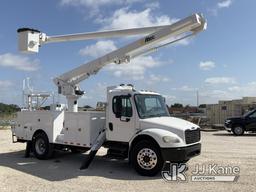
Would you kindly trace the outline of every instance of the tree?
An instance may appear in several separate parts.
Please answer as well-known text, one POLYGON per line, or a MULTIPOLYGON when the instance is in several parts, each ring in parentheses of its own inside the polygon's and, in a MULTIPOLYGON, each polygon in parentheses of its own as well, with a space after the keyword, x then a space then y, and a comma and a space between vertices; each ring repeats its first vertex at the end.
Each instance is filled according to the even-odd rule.
POLYGON ((88 105, 86 105, 82 108, 89 109, 93 108, 92 107, 88 105))
POLYGON ((50 106, 45 106, 41 108, 44 110, 50 110, 50 106))
POLYGON ((179 103, 173 103, 175 104, 171 105, 171 107, 178 108, 183 108, 183 105, 179 103))
POLYGON ((16 112, 20 110, 19 106, 18 106, 14 104, 7 105, 9 104, 0 103, 0 113, 5 115, 6 114, 11 114, 16 112))
POLYGON ((200 103, 199 108, 206 108, 206 104, 201 104, 200 103))

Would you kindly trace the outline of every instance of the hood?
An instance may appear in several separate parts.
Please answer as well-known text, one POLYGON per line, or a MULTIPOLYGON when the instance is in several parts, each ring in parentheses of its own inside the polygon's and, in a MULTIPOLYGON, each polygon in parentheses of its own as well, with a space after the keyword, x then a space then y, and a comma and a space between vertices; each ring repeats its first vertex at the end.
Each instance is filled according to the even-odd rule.
POLYGON ((230 117, 232 118, 228 118, 227 120, 236 121, 243 120, 245 118, 243 117, 230 117))
POLYGON ((177 134, 186 130, 189 129, 199 128, 199 126, 190 122, 179 118, 171 117, 153 117, 155 118, 140 119, 140 127, 141 129, 152 128, 158 128, 167 130, 173 132, 177 134))

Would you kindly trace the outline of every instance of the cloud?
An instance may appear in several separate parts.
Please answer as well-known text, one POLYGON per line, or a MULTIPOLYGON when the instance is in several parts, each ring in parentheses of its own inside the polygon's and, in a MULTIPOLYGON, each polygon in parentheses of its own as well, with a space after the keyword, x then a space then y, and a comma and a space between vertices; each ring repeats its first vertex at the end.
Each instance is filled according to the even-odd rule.
POLYGON ((166 77, 159 75, 151 74, 149 77, 150 80, 154 82, 168 82, 171 80, 167 77, 166 77))
POLYGON ((7 67, 12 68, 18 70, 25 71, 29 71, 29 72, 38 70, 39 69, 39 65, 40 63, 38 59, 31 60, 29 57, 22 56, 20 55, 16 55, 11 53, 8 53, 0 55, 0 67, 7 67))
POLYGON ((147 79, 146 83, 149 85, 155 84, 158 83, 165 83, 170 82, 170 79, 167 77, 161 75, 151 74, 145 79, 147 79))
POLYGON ((255 96, 256 94, 256 82, 254 81, 252 82, 250 82, 244 85, 240 85, 234 86, 229 87, 228 90, 233 95, 239 95, 240 97, 245 96, 255 96))
POLYGON ((204 97, 204 102, 207 103, 214 102, 212 101, 217 102, 219 100, 223 100, 232 99, 233 96, 227 91, 221 90, 215 89, 217 90, 211 90, 201 91, 200 93, 200 97, 204 97))
POLYGON ((140 56, 142 57, 138 57, 132 60, 128 63, 120 64, 122 65, 111 64, 106 67, 106 70, 112 73, 116 77, 127 79, 137 80, 141 80, 144 79, 145 76, 144 76, 146 69, 153 68, 161 65, 161 62, 155 59, 151 56, 140 56))
MULTIPOLYGON (((175 18, 171 18, 167 15, 154 15, 151 8, 148 8, 142 11, 139 11, 129 10, 129 8, 122 8, 117 10, 116 10, 111 17, 103 18, 99 18, 98 17, 97 22, 102 25, 104 30, 119 29, 136 28, 152 26, 167 25, 173 24, 174 23, 178 21, 180 19, 175 18)), ((190 43, 189 39, 183 39, 174 44, 179 45, 187 45, 190 43)), ((170 38, 162 43, 166 43, 174 40, 180 38, 180 36, 178 36, 174 38, 170 38)))
POLYGON ((117 4, 119 5, 130 4, 138 2, 142 2, 144 0, 61 0, 60 3, 62 5, 66 5, 79 6, 83 6, 91 8, 94 7, 99 7, 109 5, 117 4))
POLYGON ((204 71, 209 70, 210 70, 216 67, 215 63, 212 61, 202 61, 201 63, 200 61, 199 68, 202 70, 206 70, 204 71))
POLYGON ((87 56, 95 58, 106 54, 116 49, 117 49, 113 41, 109 40, 104 40, 106 41, 98 41, 96 44, 88 46, 82 49, 80 49, 79 54, 83 56, 87 56))
POLYGON ((225 0, 223 1, 222 1, 217 4, 218 8, 226 8, 230 7, 231 3, 232 5, 232 0, 225 0))
MULTIPOLYGON (((92 0, 61 0, 60 3, 61 5, 81 7, 85 7, 89 9, 90 15, 93 15, 96 23, 101 24, 103 30, 120 29, 135 28, 153 26, 164 25, 168 25, 180 20, 176 18, 171 18, 167 15, 155 15, 151 12, 159 6, 159 2, 153 0, 149 1, 141 0, 96 0, 98 1, 92 0), (115 6, 113 5, 126 6, 119 9, 115 10, 113 14, 109 16, 105 16, 102 8, 108 6, 115 6), (141 11, 129 10, 131 4, 139 2, 144 2, 146 9, 141 11)), ((174 44, 185 45, 189 45, 189 39, 184 39, 174 44)), ((86 12, 86 16, 88 17, 88 12, 86 12)), ((170 39, 174 41, 174 38, 170 39)), ((170 40, 165 41, 169 42, 170 40)))
POLYGON ((235 84, 236 82, 234 78, 228 77, 210 77, 212 78, 207 78, 205 81, 205 83, 214 85, 221 84, 235 84))
POLYGON ((148 8, 152 9, 156 9, 160 7, 160 5, 158 1, 154 1, 156 2, 150 2, 145 4, 145 7, 148 8))
MULTIPOLYGON (((162 62, 155 59, 151 56, 141 56, 131 60, 129 63, 124 63, 120 65, 115 64, 111 64, 107 65, 105 69, 110 72, 116 77, 127 79, 140 80, 144 79, 144 75, 146 70, 149 68, 153 68, 158 66, 162 64, 162 62)), ((94 58, 104 55, 116 49, 117 48, 114 42, 110 40, 106 40, 104 41, 99 41, 95 44, 94 45, 90 45, 80 50, 79 53, 83 56, 88 56, 94 58)), ((149 77, 149 81, 147 81, 152 83, 157 81, 160 82, 167 82, 169 79, 165 77, 161 77, 156 75, 151 74, 149 77)))
POLYGON ((131 11, 127 8, 123 8, 116 10, 111 17, 100 19, 97 21, 102 24, 103 24, 104 28, 107 29, 115 29, 134 28, 150 26, 165 25, 171 24, 177 21, 179 19, 172 18, 174 19, 170 19, 169 16, 165 15, 157 16, 153 16, 152 12, 150 8, 148 8, 140 12, 136 11, 131 11))
POLYGON ((118 4, 122 2, 119 0, 96 0, 98 1, 92 0, 61 0, 60 3, 61 5, 78 6, 83 6, 91 8, 96 8, 97 6, 97 8, 102 6, 110 4, 110 3, 115 4, 117 3, 118 4))
POLYGON ((7 88, 13 85, 13 83, 11 81, 7 80, 0 80, 0 88, 7 88))
POLYGON ((225 8, 229 8, 233 2, 233 0, 223 0, 219 1, 215 7, 208 10, 212 15, 217 16, 219 11, 220 10, 225 8))
POLYGON ((194 88, 187 85, 184 85, 184 86, 177 88, 172 88, 173 91, 182 91, 186 92, 195 91, 198 89, 196 88, 194 88))
POLYGON ((174 102, 177 98, 176 96, 172 95, 165 95, 164 93, 163 97, 166 99, 166 103, 169 104, 174 102))
POLYGON ((117 5, 122 6, 126 5, 126 6, 130 5, 134 3, 141 2, 145 1, 143 0, 61 0, 60 3, 60 5, 65 6, 84 7, 88 8, 89 11, 91 16, 93 16, 99 13, 101 8, 107 6, 112 6, 117 5))
POLYGON ((193 88, 186 85, 183 86, 177 90, 184 91, 195 91, 196 89, 197 88, 193 88))
POLYGON ((237 86, 231 86, 233 87, 229 87, 228 90, 231 91, 240 91, 241 89, 241 87, 237 86))
POLYGON ((250 82, 243 85, 237 85, 228 87, 226 86, 222 89, 215 89, 211 90, 211 89, 206 90, 202 90, 198 93, 200 93, 200 99, 202 103, 216 103, 220 100, 228 100, 239 99, 243 97, 255 97, 256 93, 256 82, 250 82))
POLYGON ((228 100, 237 99, 241 98, 245 96, 255 96, 256 94, 256 82, 251 82, 244 85, 239 85, 234 78, 230 77, 212 77, 214 78, 209 78, 205 80, 205 84, 206 82, 208 86, 206 86, 203 88, 201 88, 199 92, 201 103, 216 103, 220 100, 228 100), (215 85, 213 86, 209 86, 210 85, 215 85))

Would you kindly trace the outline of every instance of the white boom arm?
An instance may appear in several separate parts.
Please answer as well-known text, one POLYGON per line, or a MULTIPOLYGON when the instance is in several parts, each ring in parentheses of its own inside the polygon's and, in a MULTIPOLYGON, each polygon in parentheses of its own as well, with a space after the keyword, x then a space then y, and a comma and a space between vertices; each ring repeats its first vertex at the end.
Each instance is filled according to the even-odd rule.
POLYGON ((46 43, 71 41, 92 39, 101 38, 115 37, 144 34, 150 34, 138 40, 101 57, 80 66, 54 79, 55 83, 58 87, 59 92, 67 97, 69 111, 77 111, 77 99, 85 93, 79 89, 78 83, 87 78, 91 75, 96 73, 107 64, 112 63, 121 64, 125 62, 129 62, 132 58, 155 49, 162 46, 158 44, 170 40, 166 43, 164 45, 172 43, 206 29, 206 21, 201 14, 194 14, 171 25, 160 26, 129 29, 110 31, 106 31, 89 33, 73 34, 57 36, 53 36, 51 37, 37 30, 26 28, 18 29, 19 37, 19 47, 22 52, 38 52, 40 46, 46 43), (174 39, 178 37, 178 40, 174 39))

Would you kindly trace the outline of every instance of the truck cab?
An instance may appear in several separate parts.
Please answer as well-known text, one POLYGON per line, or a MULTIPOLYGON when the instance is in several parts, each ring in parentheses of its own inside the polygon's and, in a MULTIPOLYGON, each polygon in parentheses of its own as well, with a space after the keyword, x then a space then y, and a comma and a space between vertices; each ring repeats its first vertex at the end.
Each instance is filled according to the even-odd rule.
POLYGON ((126 151, 126 153, 137 172, 143 175, 154 175, 163 167, 164 162, 168 161, 177 163, 186 162, 193 157, 200 154, 201 148, 200 139, 200 130, 199 126, 184 120, 170 116, 166 105, 164 97, 157 93, 145 90, 139 91, 135 90, 132 85, 121 85, 114 87, 109 87, 107 90, 107 99, 108 103, 106 113, 106 143, 109 148, 118 151, 118 148, 124 148, 119 151, 126 151))

